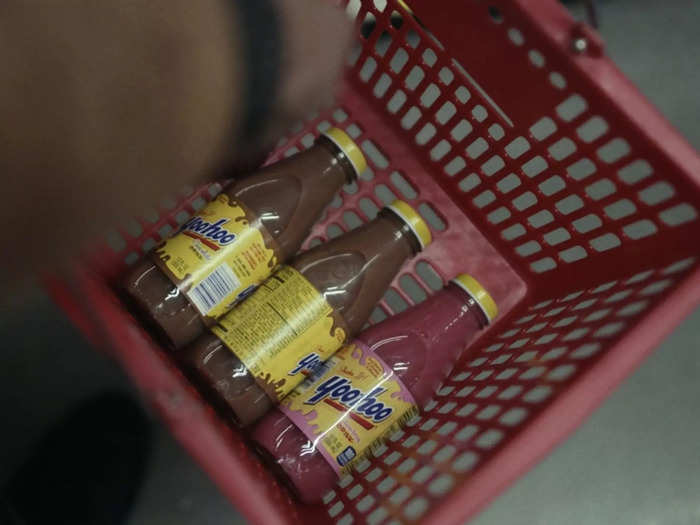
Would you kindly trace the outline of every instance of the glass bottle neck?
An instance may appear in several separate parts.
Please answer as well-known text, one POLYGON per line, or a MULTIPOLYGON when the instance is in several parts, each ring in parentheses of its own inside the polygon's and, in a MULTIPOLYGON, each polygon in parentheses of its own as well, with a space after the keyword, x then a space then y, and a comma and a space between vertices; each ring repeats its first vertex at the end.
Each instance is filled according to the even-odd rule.
POLYGON ((449 282, 447 286, 430 297, 423 303, 416 307, 418 315, 415 321, 419 322, 421 318, 431 322, 422 323, 422 331, 426 340, 435 343, 445 343, 459 347, 459 352, 466 345, 476 331, 483 329, 488 323, 486 316, 474 299, 467 293, 455 284, 449 282))
POLYGON ((328 151, 332 156, 335 162, 337 162, 344 172, 346 184, 350 184, 356 180, 358 176, 351 162, 343 150, 332 141, 322 134, 316 140, 315 145, 328 151))
POLYGON ((455 285, 450 283, 444 288, 431 296, 421 303, 381 323, 374 325, 361 334, 358 339, 374 350, 377 354, 397 375, 411 392, 418 403, 423 403, 430 397, 439 383, 446 377, 474 337, 485 325, 486 319, 479 307, 471 297, 455 285))
POLYGON ((385 220, 389 222, 400 236, 405 239, 409 246, 413 255, 419 253, 422 249, 420 242, 413 230, 399 217, 392 211, 387 208, 383 208, 379 213, 377 218, 385 220))
POLYGON ((473 312, 474 317, 478 320, 480 328, 482 329, 489 325, 489 321, 485 313, 475 299, 461 287, 452 282, 449 282, 445 289, 450 291, 445 293, 451 293, 461 298, 464 305, 469 308, 469 310, 473 312))

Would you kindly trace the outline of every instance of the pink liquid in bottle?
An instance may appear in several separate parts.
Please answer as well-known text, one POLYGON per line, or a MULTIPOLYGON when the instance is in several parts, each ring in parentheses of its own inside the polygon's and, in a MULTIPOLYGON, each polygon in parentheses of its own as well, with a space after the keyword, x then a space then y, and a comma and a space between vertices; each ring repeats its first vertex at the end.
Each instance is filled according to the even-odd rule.
POLYGON ((450 372, 467 344, 497 313, 496 305, 486 291, 472 278, 463 274, 421 304, 367 329, 289 396, 288 401, 266 416, 254 429, 252 435, 257 450, 280 479, 305 503, 317 503, 336 482, 340 474, 367 451, 377 433, 383 435, 399 424, 426 402, 450 372))

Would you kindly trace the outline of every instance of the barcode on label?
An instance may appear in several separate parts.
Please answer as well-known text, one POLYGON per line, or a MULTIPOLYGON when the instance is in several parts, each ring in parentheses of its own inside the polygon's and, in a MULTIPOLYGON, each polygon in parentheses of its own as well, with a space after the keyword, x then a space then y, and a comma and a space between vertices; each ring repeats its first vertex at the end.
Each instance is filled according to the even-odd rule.
POLYGON ((235 274, 227 264, 223 263, 210 273, 211 274, 189 291, 188 296, 200 312, 206 314, 215 307, 230 294, 239 288, 240 282, 235 274))

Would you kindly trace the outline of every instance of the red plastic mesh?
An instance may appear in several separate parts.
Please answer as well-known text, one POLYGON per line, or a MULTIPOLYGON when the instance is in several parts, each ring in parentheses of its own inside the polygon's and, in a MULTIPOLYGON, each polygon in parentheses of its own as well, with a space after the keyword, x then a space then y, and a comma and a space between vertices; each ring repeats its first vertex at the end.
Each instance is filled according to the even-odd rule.
POLYGON ((371 318, 373 323, 420 301, 454 275, 466 271, 477 277, 492 293, 501 307, 501 318, 475 341, 448 381, 404 431, 400 431, 325 498, 325 507, 307 507, 294 503, 248 451, 241 436, 214 413, 119 302, 107 284, 215 194, 218 186, 187 192, 125 228, 93 256, 80 286, 80 304, 61 283, 53 283, 54 294, 93 341, 111 343, 112 351, 167 420, 174 432, 237 506, 253 521, 287 523, 303 521, 374 524, 417 521, 462 522, 569 431, 570 421, 558 432, 553 416, 569 403, 579 422, 588 408, 566 396, 583 384, 597 401, 645 354, 625 344, 643 323, 654 323, 655 307, 680 295, 700 256, 698 212, 700 197, 696 155, 643 100, 600 53, 597 36, 576 23, 554 1, 539 2, 540 12, 530 14, 523 1, 443 0, 438 11, 428 0, 409 1, 417 19, 392 0, 351 0, 346 10, 357 19, 359 39, 350 59, 346 85, 337 106, 311 118, 282 140, 271 161, 310 146, 317 135, 332 125, 344 128, 364 149, 370 166, 357 183, 344 188, 306 242, 312 246, 374 217, 380 207, 398 197, 412 203, 431 225, 435 243, 404 268, 371 318), (586 55, 574 55, 569 42, 582 35, 591 45, 586 55), (601 366, 619 367, 619 378, 600 373, 601 366), (517 457, 517 467, 493 470, 517 457), (615 359, 625 351, 632 355, 627 364, 615 359), (537 447, 525 448, 525 438, 539 442, 537 447))

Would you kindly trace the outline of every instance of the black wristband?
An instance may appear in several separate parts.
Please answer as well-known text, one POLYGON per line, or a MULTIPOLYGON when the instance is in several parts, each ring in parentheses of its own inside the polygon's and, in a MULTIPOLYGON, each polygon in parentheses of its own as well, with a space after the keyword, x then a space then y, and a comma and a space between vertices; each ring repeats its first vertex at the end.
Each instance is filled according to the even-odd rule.
POLYGON ((276 101, 280 79, 282 48, 281 29, 277 11, 272 0, 232 0, 239 17, 239 27, 242 32, 241 40, 245 65, 245 79, 243 116, 240 127, 239 142, 243 144, 251 144, 261 138, 276 101))

